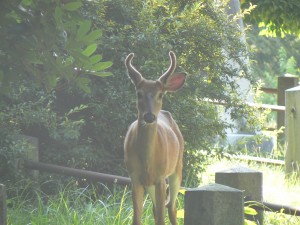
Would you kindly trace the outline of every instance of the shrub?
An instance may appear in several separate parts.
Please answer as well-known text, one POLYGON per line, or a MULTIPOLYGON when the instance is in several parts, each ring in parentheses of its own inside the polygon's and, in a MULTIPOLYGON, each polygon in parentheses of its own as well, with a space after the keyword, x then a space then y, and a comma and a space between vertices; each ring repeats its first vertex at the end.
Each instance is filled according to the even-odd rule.
MULTIPOLYGON (((38 137, 40 141, 40 160, 46 162, 103 172, 124 174, 123 159, 123 140, 128 126, 136 117, 134 88, 127 76, 123 62, 128 53, 133 52, 138 56, 133 60, 136 67, 148 78, 156 78, 169 66, 168 51, 174 50, 178 59, 179 70, 184 70, 189 74, 184 88, 178 92, 167 96, 164 102, 164 108, 172 112, 180 127, 185 139, 185 174, 194 177, 205 168, 205 159, 212 153, 216 136, 224 136, 224 129, 231 126, 225 122, 219 119, 217 107, 204 101, 206 98, 228 102, 227 110, 233 107, 242 100, 238 97, 236 80, 249 75, 248 67, 242 59, 246 57, 246 46, 240 38, 241 32, 236 25, 236 21, 231 19, 224 13, 225 5, 208 0, 203 2, 187 1, 176 1, 101 0, 85 2, 81 13, 87 20, 91 20, 93 28, 102 30, 102 43, 94 54, 102 53, 103 60, 112 60, 113 64, 109 71, 114 75, 106 78, 90 77, 89 91, 79 85, 73 86, 63 81, 63 86, 57 85, 55 89, 49 92, 42 88, 20 81, 24 90, 16 83, 14 92, 5 94, 9 100, 7 107, 7 115, 0 115, 4 117, 13 118, 15 122, 15 130, 38 137), (13 113, 12 108, 20 107, 23 113, 13 113), (36 114, 36 118, 31 117, 36 114)), ((237 118, 240 111, 246 116, 247 110, 242 107, 232 111, 232 115, 237 118)))

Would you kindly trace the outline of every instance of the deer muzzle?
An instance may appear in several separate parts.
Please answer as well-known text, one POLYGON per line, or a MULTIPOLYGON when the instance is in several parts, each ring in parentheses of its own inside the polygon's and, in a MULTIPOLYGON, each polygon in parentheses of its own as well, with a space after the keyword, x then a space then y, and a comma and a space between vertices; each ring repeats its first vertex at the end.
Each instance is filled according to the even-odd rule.
POLYGON ((149 113, 144 114, 144 121, 147 123, 153 123, 155 121, 156 117, 153 113, 149 112, 149 113))

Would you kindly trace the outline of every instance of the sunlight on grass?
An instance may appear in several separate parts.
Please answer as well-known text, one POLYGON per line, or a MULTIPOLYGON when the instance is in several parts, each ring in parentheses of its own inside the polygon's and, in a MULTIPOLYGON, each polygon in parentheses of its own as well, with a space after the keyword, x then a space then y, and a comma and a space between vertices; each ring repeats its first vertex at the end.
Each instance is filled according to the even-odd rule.
POLYGON ((244 167, 248 167, 254 169, 258 171, 263 172, 263 191, 264 201, 281 204, 289 205, 297 207, 300 207, 300 180, 294 177, 285 178, 284 168, 281 166, 273 166, 265 164, 260 164, 253 162, 249 163, 244 161, 222 159, 222 161, 216 160, 208 166, 207 171, 202 177, 203 182, 201 185, 210 183, 214 182, 214 178, 215 172, 217 172, 231 168, 240 166, 244 167))
MULTIPOLYGON (((284 167, 280 166, 275 166, 264 164, 252 162, 248 162, 236 160, 230 160, 226 159, 218 160, 214 159, 210 165, 209 165, 205 174, 202 174, 202 179, 203 183, 201 185, 209 184, 215 181, 215 173, 220 171, 239 166, 246 167, 259 171, 263 173, 263 200, 267 202, 278 204, 291 206, 296 208, 300 208, 300 179, 294 176, 286 177, 284 171, 284 167)), ((264 224, 271 225, 293 225, 300 224, 300 217, 291 216, 282 213, 278 213, 266 212, 264 218, 264 224)))

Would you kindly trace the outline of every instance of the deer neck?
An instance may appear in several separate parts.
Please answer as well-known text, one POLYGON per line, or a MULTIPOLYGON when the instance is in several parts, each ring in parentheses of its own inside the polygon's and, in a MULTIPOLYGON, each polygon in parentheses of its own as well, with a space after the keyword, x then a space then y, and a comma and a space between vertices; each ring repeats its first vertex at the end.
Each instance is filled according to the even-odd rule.
POLYGON ((147 164, 151 159, 153 155, 153 151, 154 151, 157 140, 157 122, 155 122, 151 124, 145 124, 145 122, 140 122, 139 120, 138 125, 138 139, 139 145, 140 157, 143 162, 147 164))

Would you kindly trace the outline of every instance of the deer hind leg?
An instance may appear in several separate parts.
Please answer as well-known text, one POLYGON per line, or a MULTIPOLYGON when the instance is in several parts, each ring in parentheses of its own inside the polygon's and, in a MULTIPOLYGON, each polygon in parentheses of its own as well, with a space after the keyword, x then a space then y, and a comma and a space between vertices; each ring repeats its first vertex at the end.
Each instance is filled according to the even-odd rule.
POLYGON ((155 208, 155 225, 165 225, 165 207, 166 189, 166 183, 164 178, 162 179, 156 183, 155 188, 155 199, 156 203, 155 208))
POLYGON ((132 225, 141 225, 142 214, 143 206, 144 188, 141 184, 137 183, 133 183, 132 186, 132 192, 133 208, 134 212, 132 225))
POLYGON ((177 213, 176 202, 178 193, 180 189, 181 180, 181 176, 175 173, 169 177, 169 183, 170 199, 167 205, 169 218, 172 225, 177 225, 177 213))

